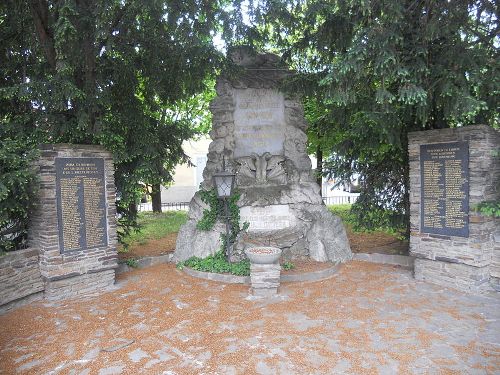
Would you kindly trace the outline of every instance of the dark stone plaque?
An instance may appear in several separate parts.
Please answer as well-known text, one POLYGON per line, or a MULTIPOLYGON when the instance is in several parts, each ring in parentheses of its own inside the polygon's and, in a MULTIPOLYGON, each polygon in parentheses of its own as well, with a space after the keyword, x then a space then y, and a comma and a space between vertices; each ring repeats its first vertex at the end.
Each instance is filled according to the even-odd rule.
POLYGON ((421 190, 421 232, 441 235, 469 237, 469 173, 468 169, 469 159, 468 142, 455 142, 451 143, 426 144, 420 146, 421 190))
POLYGON ((104 158, 55 158, 56 174, 56 193, 60 251, 65 252, 107 246, 108 242, 107 235, 106 204, 104 168, 104 158))

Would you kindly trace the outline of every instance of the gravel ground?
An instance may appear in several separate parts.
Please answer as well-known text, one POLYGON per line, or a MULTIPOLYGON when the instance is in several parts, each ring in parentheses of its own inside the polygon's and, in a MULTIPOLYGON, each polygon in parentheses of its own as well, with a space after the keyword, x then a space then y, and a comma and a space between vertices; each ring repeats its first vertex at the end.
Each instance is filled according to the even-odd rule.
POLYGON ((274 374, 500 374, 500 299, 498 295, 474 296, 415 281, 409 271, 393 267, 360 262, 349 262, 331 279, 312 283, 290 283, 282 285, 279 296, 271 300, 253 300, 248 297, 248 287, 241 285, 228 285, 191 278, 175 269, 174 265, 164 264, 119 275, 116 287, 107 293, 54 303, 40 302, 14 310, 0 317, 0 374, 274 374))

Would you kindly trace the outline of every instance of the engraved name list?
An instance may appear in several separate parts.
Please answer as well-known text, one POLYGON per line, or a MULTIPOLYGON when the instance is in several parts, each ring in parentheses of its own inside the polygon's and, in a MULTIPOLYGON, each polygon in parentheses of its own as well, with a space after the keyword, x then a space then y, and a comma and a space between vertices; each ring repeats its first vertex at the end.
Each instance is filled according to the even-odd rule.
POLYGON ((60 250, 62 252, 81 250, 103 246, 107 246, 106 205, 104 169, 104 158, 56 158, 55 162, 56 170, 56 189, 60 250))
POLYGON ((421 232, 426 233, 465 237, 469 237, 468 219, 469 203, 468 144, 464 142, 447 143, 420 145, 421 179, 422 183, 421 196, 421 232))

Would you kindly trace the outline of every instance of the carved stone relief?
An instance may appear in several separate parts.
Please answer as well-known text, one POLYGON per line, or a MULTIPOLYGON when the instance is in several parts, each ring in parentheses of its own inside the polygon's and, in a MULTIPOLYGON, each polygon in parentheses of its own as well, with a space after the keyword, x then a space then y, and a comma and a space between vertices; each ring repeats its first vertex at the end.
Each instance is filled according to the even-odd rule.
POLYGON ((236 182, 238 186, 246 186, 255 184, 260 185, 270 184, 271 185, 285 185, 287 182, 287 176, 283 164, 286 159, 284 156, 278 155, 271 155, 268 151, 260 155, 253 153, 249 156, 243 157, 234 160, 237 164, 236 175, 237 173, 236 182))

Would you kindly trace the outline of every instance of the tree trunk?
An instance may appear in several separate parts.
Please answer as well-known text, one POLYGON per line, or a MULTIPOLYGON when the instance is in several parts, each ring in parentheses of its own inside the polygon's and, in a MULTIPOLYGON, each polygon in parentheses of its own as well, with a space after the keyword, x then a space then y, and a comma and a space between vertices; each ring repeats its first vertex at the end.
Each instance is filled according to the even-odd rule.
POLYGON ((138 208, 136 203, 130 203, 128 208, 129 210, 129 215, 135 218, 136 217, 138 212, 138 208))
POLYGON ((49 14, 50 14, 48 2, 45 0, 31 0, 29 4, 37 36, 41 46, 42 46, 46 59, 52 70, 56 71, 56 54, 55 45, 50 23, 49 14))
POLYGON ((316 154, 317 163, 316 174, 317 182, 320 187, 320 194, 322 197, 322 186, 323 158, 323 153, 321 148, 319 144, 317 147, 316 154))
POLYGON ((153 184, 152 187, 151 198, 152 196, 152 208, 153 212, 157 213, 161 213, 162 212, 161 191, 161 185, 159 184, 153 184))

